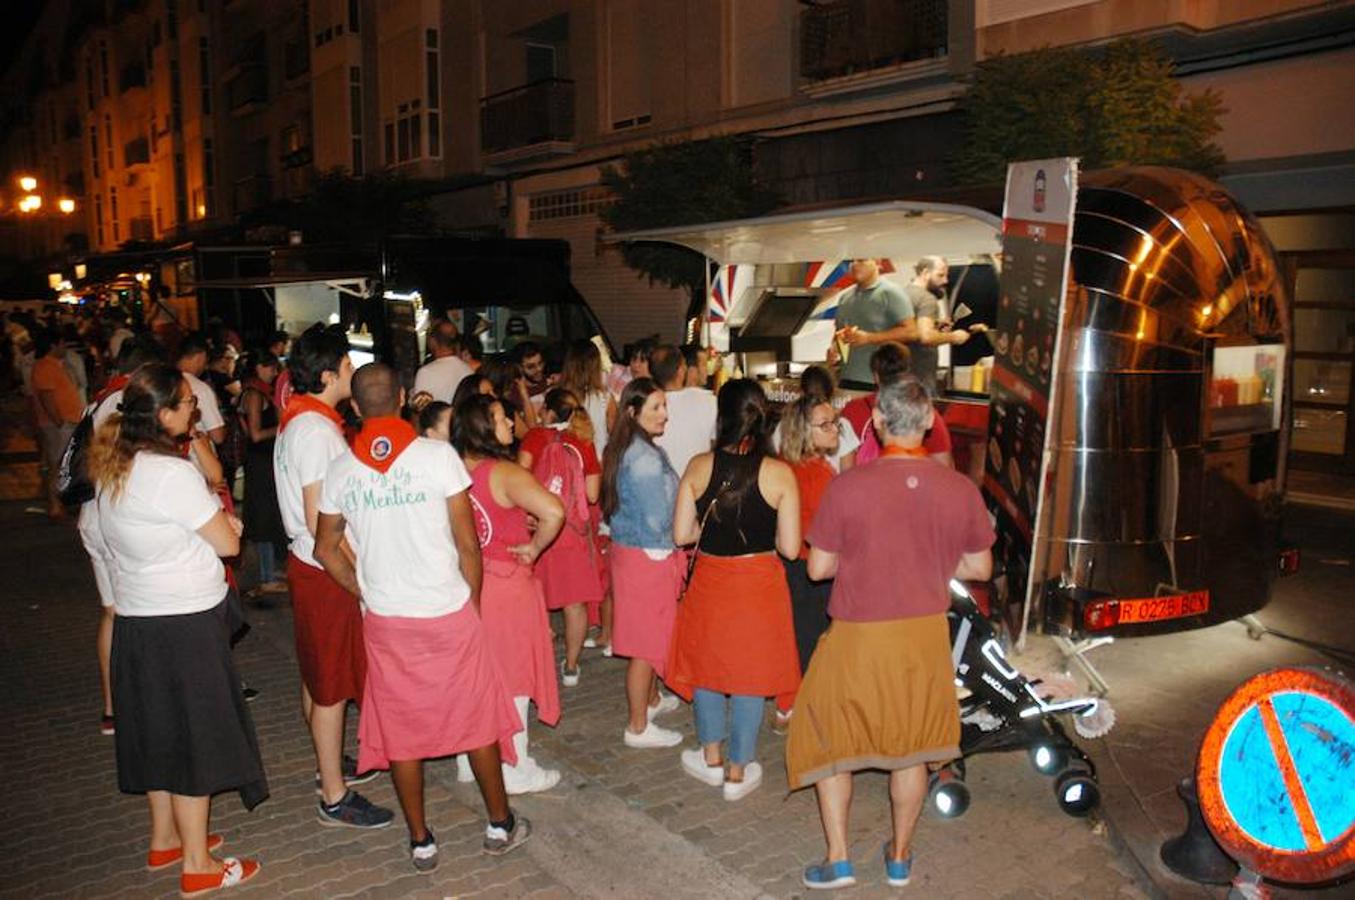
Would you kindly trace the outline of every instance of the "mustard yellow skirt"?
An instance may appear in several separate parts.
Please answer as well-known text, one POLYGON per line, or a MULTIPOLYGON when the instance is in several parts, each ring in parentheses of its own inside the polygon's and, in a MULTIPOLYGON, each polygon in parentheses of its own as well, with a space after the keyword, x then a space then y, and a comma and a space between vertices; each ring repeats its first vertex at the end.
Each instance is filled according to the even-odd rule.
POLYGON ((866 769, 892 770, 946 762, 959 756, 960 725, 946 617, 940 614, 874 622, 833 622, 816 647, 796 701, 785 750, 790 789, 800 789, 835 774, 866 769))

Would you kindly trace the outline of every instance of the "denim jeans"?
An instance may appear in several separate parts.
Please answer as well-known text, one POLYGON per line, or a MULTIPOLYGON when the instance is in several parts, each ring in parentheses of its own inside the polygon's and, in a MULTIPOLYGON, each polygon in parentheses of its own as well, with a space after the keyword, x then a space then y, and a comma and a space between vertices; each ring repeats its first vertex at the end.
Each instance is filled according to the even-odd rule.
POLYGON ((259 584, 273 581, 276 577, 276 557, 274 545, 271 541, 255 541, 254 545, 258 559, 259 584))
POLYGON ((753 760, 756 754, 757 740, 763 718, 764 698, 738 695, 728 696, 698 687, 694 692, 693 704, 698 740, 703 745, 722 742, 728 738, 726 758, 729 763, 744 765, 753 760))

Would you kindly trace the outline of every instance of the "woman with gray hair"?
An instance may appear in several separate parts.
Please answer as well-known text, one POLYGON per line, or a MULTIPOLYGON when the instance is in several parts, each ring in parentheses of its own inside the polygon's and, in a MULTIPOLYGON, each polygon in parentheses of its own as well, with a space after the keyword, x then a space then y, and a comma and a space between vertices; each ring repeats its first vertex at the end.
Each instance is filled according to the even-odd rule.
POLYGON ((935 415, 925 388, 913 377, 882 385, 872 417, 884 444, 880 458, 839 475, 829 484, 806 538, 811 546, 807 566, 810 579, 834 579, 828 610, 832 623, 816 647, 796 702, 785 755, 790 789, 815 785, 827 847, 826 860, 803 871, 803 883, 814 890, 855 884, 854 866, 848 855, 847 823, 855 770, 872 768, 889 770, 894 835, 883 847, 885 876, 891 887, 907 884, 912 864, 911 839, 927 793, 927 767, 958 757, 960 731, 946 618, 949 579, 987 579, 991 571, 992 524, 978 490, 965 476, 927 459, 922 440, 935 415))

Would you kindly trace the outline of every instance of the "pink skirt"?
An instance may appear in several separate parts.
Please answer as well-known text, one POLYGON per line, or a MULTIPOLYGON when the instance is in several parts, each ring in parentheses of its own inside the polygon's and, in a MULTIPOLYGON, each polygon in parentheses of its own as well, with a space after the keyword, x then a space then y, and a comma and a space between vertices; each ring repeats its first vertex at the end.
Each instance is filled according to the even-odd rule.
POLYGON ((468 604, 456 612, 436 618, 385 617, 368 612, 363 623, 368 662, 359 726, 359 771, 388 768, 390 761, 438 758, 483 747, 498 741, 503 762, 517 764, 511 738, 524 727, 487 649, 483 629, 475 610, 468 604))
POLYGON ((685 570, 684 555, 675 551, 663 560, 652 560, 645 551, 612 542, 609 550, 614 604, 613 655, 640 659, 651 664, 660 676, 664 678, 685 570))
POLYGON ((534 571, 544 587, 547 607, 551 610, 557 610, 578 603, 596 604, 602 601, 603 591, 597 568, 597 549, 590 548, 588 539, 566 525, 556 539, 537 561, 534 571))
POLYGON ((553 726, 559 721, 560 708, 553 649, 542 586, 530 568, 514 562, 492 559, 484 559, 481 599, 481 619, 487 651, 497 664, 504 687, 511 697, 528 696, 535 703, 540 721, 553 726))

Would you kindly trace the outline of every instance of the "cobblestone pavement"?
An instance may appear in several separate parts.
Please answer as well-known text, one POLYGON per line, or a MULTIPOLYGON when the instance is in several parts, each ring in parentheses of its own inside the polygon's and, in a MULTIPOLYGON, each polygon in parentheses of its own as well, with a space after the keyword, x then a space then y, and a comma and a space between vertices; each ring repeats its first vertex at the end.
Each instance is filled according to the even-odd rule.
MULTIPOLYGON (((484 812, 472 787, 455 784, 454 767, 444 760, 429 765, 428 808, 441 848, 441 866, 430 876, 415 875, 406 856, 406 832, 400 824, 371 834, 324 828, 315 820, 311 749, 299 712, 299 685, 291 648, 289 607, 252 611, 254 631, 237 649, 241 671, 263 695, 252 705, 273 796, 251 814, 231 795, 214 800, 212 827, 226 836, 226 852, 260 858, 264 869, 250 886, 229 892, 240 897, 791 897, 804 894, 797 873, 823 852, 812 792, 786 796, 782 740, 764 731, 759 755, 767 770, 765 785, 739 804, 681 774, 676 750, 629 750, 622 746, 624 662, 587 656, 580 687, 563 690, 564 718, 555 731, 533 724, 536 756, 565 771, 563 784, 547 794, 516 800, 516 808, 535 822, 535 835, 522 851, 496 860, 478 853, 484 812)), ((148 827, 144 800, 117 793, 112 740, 98 735, 98 685, 94 654, 97 600, 74 530, 23 512, 23 502, 0 503, 0 685, 0 755, 7 767, 6 815, 0 821, 0 896, 127 897, 176 896, 175 874, 143 871, 148 827)), ((1058 812, 1048 780, 1034 773, 1019 753, 971 762, 972 808, 961 820, 923 818, 913 885, 899 892, 885 889, 878 855, 888 824, 884 776, 859 777, 851 836, 861 886, 846 893, 856 898, 902 894, 930 898, 1137 898, 1148 896, 1097 820, 1071 819, 1058 812)), ((394 791, 384 775, 363 789, 373 800, 395 807, 394 791)), ((694 742, 689 711, 665 719, 694 742)))

